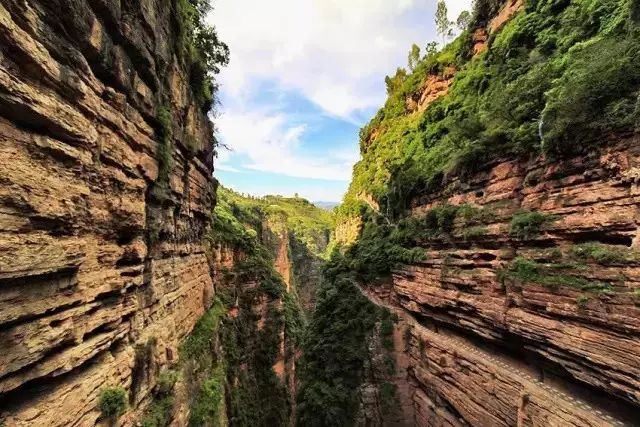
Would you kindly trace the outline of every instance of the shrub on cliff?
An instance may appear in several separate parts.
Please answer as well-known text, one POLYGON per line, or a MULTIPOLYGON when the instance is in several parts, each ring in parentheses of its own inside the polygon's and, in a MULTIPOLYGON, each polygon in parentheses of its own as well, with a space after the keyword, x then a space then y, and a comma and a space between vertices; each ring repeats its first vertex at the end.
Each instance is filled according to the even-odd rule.
POLYGON ((99 399, 99 408, 104 418, 114 420, 118 418, 125 413, 127 406, 127 392, 121 387, 107 387, 101 391, 99 399))
POLYGON ((632 38, 622 39, 613 38, 599 40, 574 51, 567 57, 567 67, 561 78, 547 94, 547 103, 542 114, 543 125, 540 129, 543 133, 544 148, 546 152, 560 155, 577 153, 608 134, 613 135, 640 127, 640 91, 640 40, 632 38))
POLYGON ((567 287, 594 293, 607 293, 615 291, 610 283, 593 281, 576 274, 579 270, 579 266, 569 263, 541 263, 535 260, 522 257, 517 257, 509 267, 498 272, 498 279, 504 283, 510 282, 520 286, 528 284, 537 284, 554 289, 562 287, 567 287))
POLYGON ((530 239, 538 235, 544 226, 545 225, 554 219, 548 215, 535 211, 528 211, 524 210, 516 213, 512 218, 510 225, 510 235, 519 239, 530 239))
POLYGON ((571 256, 582 261, 592 260, 599 264, 606 265, 624 264, 625 263, 637 261, 639 258, 638 252, 624 248, 612 247, 596 242, 589 242, 573 246, 570 251, 571 256))

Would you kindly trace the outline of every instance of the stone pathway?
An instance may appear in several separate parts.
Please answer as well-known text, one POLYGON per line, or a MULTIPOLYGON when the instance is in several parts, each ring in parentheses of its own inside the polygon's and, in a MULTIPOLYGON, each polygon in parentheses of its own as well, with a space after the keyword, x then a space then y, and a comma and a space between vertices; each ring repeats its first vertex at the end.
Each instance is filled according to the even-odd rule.
MULTIPOLYGON (((624 427, 626 424, 581 400, 569 395, 550 385, 540 381, 522 370, 515 367, 511 364, 495 357, 489 353, 474 346, 469 345, 464 340, 438 333, 433 332, 429 330, 433 335, 437 335, 437 339, 447 344, 454 349, 460 348, 465 350, 478 358, 483 363, 491 363, 514 375, 519 379, 527 381, 543 389, 554 397, 563 400, 573 407, 583 410, 596 415, 610 424, 614 426, 624 427)), ((398 307, 388 304, 376 296, 369 293, 362 289, 360 289, 364 296, 377 305, 385 307, 396 314, 411 325, 427 329, 423 325, 408 312, 398 307)))
MULTIPOLYGON (((468 345, 462 340, 441 334, 438 334, 438 338, 451 346, 451 348, 461 348, 476 356, 486 363, 488 361, 515 375, 520 379, 526 380, 545 390, 554 397, 564 400, 574 407, 576 407, 596 415, 615 426, 625 426, 624 423, 597 409, 585 402, 567 394, 533 377, 529 374, 519 369, 508 363, 498 359, 490 354, 473 346, 468 345)), ((409 315, 417 324, 423 327, 416 319, 409 315)))

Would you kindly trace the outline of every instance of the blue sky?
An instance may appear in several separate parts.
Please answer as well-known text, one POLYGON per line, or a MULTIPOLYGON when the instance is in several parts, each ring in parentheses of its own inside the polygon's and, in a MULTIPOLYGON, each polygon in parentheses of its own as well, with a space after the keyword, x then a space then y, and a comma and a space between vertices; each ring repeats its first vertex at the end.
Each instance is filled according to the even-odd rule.
MULTIPOLYGON (((231 50, 231 63, 218 77, 221 104, 214 120, 220 140, 232 150, 219 153, 214 174, 222 184, 243 193, 258 195, 271 194, 292 195, 296 193, 313 201, 339 201, 347 188, 353 164, 358 160, 358 131, 375 113, 385 100, 384 76, 405 65, 409 47, 415 42, 422 46, 432 40, 438 40, 433 19, 437 0, 215 0, 210 20, 231 50)), ((471 0, 448 0, 449 14, 451 20, 469 6, 471 0)))

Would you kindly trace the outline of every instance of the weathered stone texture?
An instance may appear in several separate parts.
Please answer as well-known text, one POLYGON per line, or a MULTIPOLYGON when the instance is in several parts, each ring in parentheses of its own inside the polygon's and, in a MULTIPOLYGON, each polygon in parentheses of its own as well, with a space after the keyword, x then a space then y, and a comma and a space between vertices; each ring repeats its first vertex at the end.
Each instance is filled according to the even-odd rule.
POLYGON ((0 419, 7 426, 94 426, 100 415, 96 405, 101 389, 119 384, 130 391, 131 414, 122 421, 129 423, 153 387, 159 368, 178 359, 177 344, 190 330, 212 300, 213 288, 209 266, 201 243, 214 201, 214 184, 211 176, 212 128, 205 114, 195 104, 183 62, 177 50, 172 1, 148 0, 125 2, 110 0, 6 0, 0 6, 0 234, 0 419), (171 110, 173 131, 169 190, 161 199, 153 188, 158 186, 158 109, 171 110))

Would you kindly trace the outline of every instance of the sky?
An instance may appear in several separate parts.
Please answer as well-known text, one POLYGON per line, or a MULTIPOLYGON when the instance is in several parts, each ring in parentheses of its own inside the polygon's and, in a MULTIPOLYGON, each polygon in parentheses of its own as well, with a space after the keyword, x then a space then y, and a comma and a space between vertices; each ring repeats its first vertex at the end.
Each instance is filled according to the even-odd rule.
MULTIPOLYGON (((230 63, 217 77, 220 104, 213 118, 218 138, 229 150, 220 148, 214 174, 222 184, 237 191, 258 196, 268 194, 299 195, 313 201, 340 201, 348 186, 353 164, 359 159, 358 132, 383 104, 386 96, 384 78, 398 67, 406 65, 408 52, 413 42, 423 47, 430 41, 438 41, 434 20, 436 0, 213 0, 214 9, 207 19, 217 30, 220 39, 227 43, 231 52, 230 63)), ((471 0, 448 0, 449 18, 453 21, 462 10, 470 9, 471 0)))

